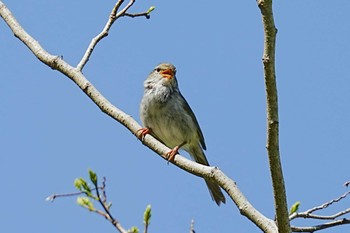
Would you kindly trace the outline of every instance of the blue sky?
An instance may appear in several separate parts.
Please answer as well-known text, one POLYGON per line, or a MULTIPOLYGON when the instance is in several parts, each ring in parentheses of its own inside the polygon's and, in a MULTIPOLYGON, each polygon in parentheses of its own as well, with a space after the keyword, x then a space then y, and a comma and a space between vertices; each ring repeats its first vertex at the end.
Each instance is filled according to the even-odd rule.
MULTIPOLYGON (((141 144, 130 132, 105 115, 67 78, 38 61, 1 20, 0 25, 0 143, 0 175, 2 182, 0 222, 4 232, 115 232, 114 228, 104 219, 79 207, 74 198, 57 199, 53 204, 44 200, 49 194, 74 191, 73 180, 78 177, 86 177, 89 168, 106 177, 108 199, 113 202, 112 212, 126 229, 135 225, 142 229, 143 210, 151 203, 153 212, 150 232, 188 232, 191 220, 194 219, 196 232, 261 232, 242 215, 231 202, 218 208, 211 199, 203 181, 167 163, 141 144)), ((115 105, 139 121, 138 110, 143 91, 142 83, 154 66, 163 61, 172 62, 177 68, 177 77, 181 90, 197 116, 206 140, 208 161, 234 179, 252 204, 270 219, 274 217, 271 184, 265 147, 266 133, 265 95, 262 66, 263 35, 260 12, 255 1, 221 1, 216 5, 211 1, 137 1, 132 12, 144 11, 153 5, 157 7, 149 20, 142 18, 122 18, 113 27, 109 35, 98 45, 84 71, 87 78, 115 105)), ((278 30, 276 64, 280 109, 280 145, 289 205, 301 201, 301 210, 305 210, 335 198, 346 191, 342 184, 350 179, 349 169, 350 135, 350 58, 349 0, 335 3, 315 1, 274 1, 275 19, 278 30)), ((23 27, 50 53, 61 56, 72 65, 77 65, 91 40, 103 27, 114 3, 110 0, 99 2, 26 0, 28 1, 4 1, 23 27)), ((328 213, 348 208, 350 202, 348 198, 333 207, 328 213)), ((350 226, 342 226, 325 232, 347 232, 350 226)), ((298 221, 296 225, 310 225, 310 222, 298 221)))

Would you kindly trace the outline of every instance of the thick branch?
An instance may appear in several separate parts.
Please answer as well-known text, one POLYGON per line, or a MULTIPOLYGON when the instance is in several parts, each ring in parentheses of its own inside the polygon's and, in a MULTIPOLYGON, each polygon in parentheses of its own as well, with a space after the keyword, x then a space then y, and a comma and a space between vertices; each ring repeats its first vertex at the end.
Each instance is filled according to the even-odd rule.
POLYGON ((284 233, 290 232, 288 212, 284 182, 279 150, 279 129, 278 106, 278 100, 275 70, 275 46, 277 29, 275 27, 272 6, 272 0, 256 0, 261 11, 264 30, 264 52, 263 56, 264 74, 266 92, 267 104, 267 149, 268 155, 273 186, 277 224, 279 232, 284 233))
MULTIPOLYGON (((71 66, 61 58, 50 54, 43 49, 38 42, 33 39, 30 35, 26 33, 3 3, 0 0, 0 14, 11 29, 17 38, 24 42, 38 59, 52 68, 57 70, 72 80, 102 111, 125 126, 128 130, 134 134, 136 134, 141 127, 133 118, 111 104, 83 75, 80 70, 71 66)), ((257 226, 264 232, 277 232, 276 226, 273 220, 267 218, 255 209, 237 187, 236 183, 217 168, 204 166, 189 160, 179 155, 177 155, 174 160, 175 165, 184 170, 195 175, 212 179, 218 183, 229 195, 235 203, 243 215, 250 219, 257 226)), ((171 150, 150 135, 146 135, 143 141, 145 145, 165 159, 167 159, 166 153, 171 150)), ((123 10, 127 10, 130 5, 129 3, 123 10)))

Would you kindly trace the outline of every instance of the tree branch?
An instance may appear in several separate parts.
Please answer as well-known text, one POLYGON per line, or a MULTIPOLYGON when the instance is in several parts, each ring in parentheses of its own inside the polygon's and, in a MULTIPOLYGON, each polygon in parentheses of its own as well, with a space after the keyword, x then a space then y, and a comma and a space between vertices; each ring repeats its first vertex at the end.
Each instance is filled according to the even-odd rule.
POLYGON ((267 102, 267 143, 266 147, 267 149, 270 167, 270 171, 272 179, 276 215, 278 230, 280 232, 286 233, 290 232, 290 228, 287 205, 283 174, 280 158, 279 145, 279 129, 278 106, 278 99, 275 70, 275 47, 277 30, 274 23, 272 4, 272 0, 256 0, 261 11, 264 30, 264 52, 262 60, 263 60, 265 85, 267 102))
POLYGON ((339 197, 328 202, 316 207, 312 208, 308 210, 303 213, 299 213, 302 214, 309 215, 314 212, 318 210, 321 210, 326 208, 335 203, 340 201, 345 198, 350 194, 350 191, 348 191, 339 197))
MULTIPOLYGON (((122 227, 121 223, 115 218, 112 215, 110 211, 111 204, 107 203, 106 188, 106 179, 107 178, 103 177, 102 186, 98 188, 98 182, 97 175, 93 171, 89 170, 90 178, 95 188, 91 189, 85 180, 82 178, 76 179, 80 182, 75 181, 75 187, 82 191, 81 194, 85 194, 87 197, 80 197, 79 196, 77 200, 78 204, 92 212, 96 213, 102 216, 106 219, 121 233, 130 233, 126 229, 122 227), (97 201, 102 207, 104 211, 95 208, 92 203, 92 200, 97 201), (93 189, 96 193, 96 195, 92 194, 93 189), (101 196, 99 190, 103 191, 101 196), (93 179, 91 175, 94 175, 93 179)), ((61 194, 60 197, 66 197, 69 195, 61 194)))
POLYGON ((291 227, 293 232, 312 232, 332 227, 345 224, 349 224, 350 223, 350 219, 346 219, 346 218, 336 220, 335 219, 348 213, 350 213, 350 208, 347 209, 339 212, 332 215, 321 215, 311 214, 314 212, 325 209, 332 205, 333 204, 338 202, 347 197, 350 193, 350 191, 347 191, 342 195, 337 198, 331 200, 319 206, 317 206, 303 212, 299 213, 296 212, 290 215, 290 220, 292 220, 296 218, 313 219, 326 220, 334 220, 329 222, 317 225, 316 226, 300 227, 293 226, 291 227))
MULTIPOLYGON (((85 77, 81 72, 83 65, 78 68, 73 67, 66 62, 60 57, 52 55, 43 49, 38 42, 31 37, 20 25, 5 5, 0 0, 0 15, 5 21, 11 29, 16 37, 20 39, 33 53, 39 60, 53 69, 57 70, 73 81, 104 113, 116 120, 127 128, 131 132, 136 135, 141 126, 130 116, 111 104, 85 77)), ((267 218, 254 208, 239 189, 234 181, 228 177, 221 171, 218 168, 205 166, 189 160, 180 155, 176 155, 173 163, 180 168, 195 175, 211 179, 215 181, 226 191, 237 206, 242 214, 249 219, 264 232, 277 232, 276 226, 273 220, 267 218)), ((166 153, 171 150, 150 135, 146 135, 142 143, 161 156, 166 160, 167 158, 166 153)), ((134 1, 130 1, 128 5, 115 16, 122 15, 127 11, 134 1)), ((94 47, 96 44, 88 46, 94 47)))
POLYGON ((106 180, 104 176, 102 184, 102 193, 103 195, 101 197, 97 183, 95 184, 96 196, 98 197, 98 201, 103 208, 105 212, 98 211, 104 216, 104 217, 112 223, 120 233, 128 233, 121 225, 119 221, 113 217, 111 213, 110 212, 110 207, 107 203, 107 199, 105 189, 106 186, 105 185, 106 180))
POLYGON ((296 227, 292 226, 291 228, 293 233, 294 232, 313 232, 329 228, 336 226, 347 224, 350 224, 350 219, 344 219, 346 218, 338 220, 337 220, 326 223, 323 224, 310 227, 296 227))
POLYGON ((147 20, 149 17, 149 13, 148 11, 143 13, 135 14, 130 14, 126 12, 130 7, 134 4, 135 0, 130 0, 128 4, 119 12, 118 11, 121 5, 123 4, 124 0, 118 0, 118 1, 113 8, 111 12, 108 20, 105 26, 101 32, 95 37, 93 38, 84 55, 81 60, 77 66, 77 71, 82 71, 82 70, 88 61, 94 49, 98 42, 108 35, 110 29, 114 23, 117 19, 123 16, 137 17, 146 16, 147 20))
POLYGON ((350 191, 348 191, 344 193, 344 194, 337 198, 333 199, 332 200, 321 205, 310 209, 303 212, 298 213, 296 212, 292 214, 289 218, 291 220, 295 219, 296 218, 304 218, 321 219, 325 220, 334 219, 344 215, 348 213, 350 213, 350 208, 344 210, 339 212, 332 215, 318 215, 312 214, 313 212, 324 209, 335 203, 336 203, 347 197, 350 193, 350 191))
MULTIPOLYGON (((49 196, 45 199, 46 201, 55 202, 53 201, 57 198, 67 197, 78 196, 84 194, 84 192, 80 191, 78 192, 67 193, 61 194, 53 194, 49 196)), ((94 188, 90 190, 92 191, 96 190, 94 189, 94 188)), ((99 187, 99 189, 102 189, 102 187, 99 187)))

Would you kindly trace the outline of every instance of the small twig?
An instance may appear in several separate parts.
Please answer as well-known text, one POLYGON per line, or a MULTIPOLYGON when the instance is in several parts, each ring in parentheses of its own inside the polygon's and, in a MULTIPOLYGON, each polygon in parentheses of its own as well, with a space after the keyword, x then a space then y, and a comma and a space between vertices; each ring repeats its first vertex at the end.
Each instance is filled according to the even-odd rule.
POLYGON ((135 2, 135 0, 130 0, 128 4, 121 10, 118 12, 119 8, 120 8, 124 1, 125 0, 118 0, 118 1, 113 8, 111 12, 108 20, 102 31, 95 37, 93 38, 84 55, 79 63, 76 68, 78 71, 82 71, 82 70, 87 63, 93 51, 96 46, 104 37, 108 36, 109 31, 114 22, 119 18, 123 16, 135 17, 139 17, 144 16, 148 19, 150 16, 149 17, 149 12, 140 13, 136 14, 130 14, 126 12, 135 2))
POLYGON ((343 186, 348 187, 350 185, 350 181, 348 181, 344 183, 343 186))
POLYGON ((350 213, 350 208, 347 209, 339 212, 332 215, 320 215, 312 214, 313 212, 324 209, 337 202, 338 202, 346 197, 350 194, 350 190, 337 198, 334 199, 319 206, 317 206, 306 211, 299 213, 294 213, 290 216, 290 220, 297 218, 319 219, 320 220, 335 220, 326 223, 314 226, 308 227, 299 227, 293 226, 291 227, 293 232, 313 232, 324 229, 332 227, 339 225, 348 224, 350 224, 350 219, 345 218, 336 220, 335 219, 348 213, 350 213))
POLYGON ((102 216, 113 224, 120 233, 128 233, 128 231, 123 228, 119 222, 114 219, 112 219, 110 214, 107 213, 97 209, 90 209, 86 206, 81 206, 87 209, 92 212, 96 213, 102 216))
POLYGON ((96 195, 98 197, 98 201, 101 205, 103 208, 105 212, 95 210, 95 212, 103 216, 112 223, 120 233, 128 233, 128 231, 123 228, 118 220, 113 217, 109 210, 110 208, 110 206, 106 203, 107 199, 105 189, 105 185, 106 179, 107 178, 103 177, 103 181, 102 188, 101 187, 103 197, 101 199, 101 196, 99 190, 100 189, 96 189, 97 185, 95 185, 96 195))
POLYGON ((84 55, 79 63, 76 68, 77 68, 78 71, 82 71, 82 70, 88 61, 94 49, 98 42, 108 35, 108 33, 111 27, 117 18, 116 17, 117 12, 124 0, 118 0, 118 1, 113 8, 110 15, 108 20, 105 26, 101 32, 95 37, 93 38, 84 55))
POLYGON ((103 177, 102 186, 101 188, 103 199, 102 201, 105 203, 107 202, 107 197, 105 189, 106 185, 106 177, 103 177))
POLYGON ((350 191, 349 191, 345 193, 339 197, 328 202, 316 207, 310 209, 304 212, 307 214, 309 214, 318 210, 324 209, 333 204, 334 203, 338 202, 343 199, 350 194, 350 191))
POLYGON ((194 220, 192 219, 190 226, 190 233, 195 233, 194 226, 194 220))
MULTIPOLYGON (((83 207, 89 210, 102 216, 106 219, 111 222, 114 227, 121 233, 128 233, 128 231, 124 229, 121 225, 118 220, 115 219, 112 215, 109 210, 111 205, 110 206, 107 202, 106 187, 106 179, 107 178, 103 177, 102 186, 98 187, 98 183, 94 184, 95 188, 91 188, 91 191, 95 191, 97 198, 93 200, 97 199, 101 206, 103 207, 104 211, 99 210, 94 208, 89 208, 89 206, 84 205, 80 205, 83 207), (100 189, 102 192, 102 197, 100 194, 100 189)), ((65 197, 77 196, 82 195, 87 195, 87 193, 83 191, 79 191, 79 192, 68 193, 64 194, 54 194, 46 198, 47 201, 49 201, 53 202, 56 198, 65 197)))
POLYGON ((142 13, 134 13, 136 14, 125 13, 124 16, 127 16, 132 18, 144 16, 145 17, 148 19, 150 18, 150 14, 148 12, 144 12, 142 13))
POLYGON ((144 233, 147 233, 148 231, 149 224, 147 223, 145 224, 144 233))
POLYGON ((297 218, 305 218, 324 219, 334 219, 350 212, 350 208, 337 213, 333 215, 326 216, 310 214, 318 210, 320 210, 324 209, 328 207, 334 203, 338 202, 346 197, 350 194, 350 190, 339 197, 332 200, 321 205, 299 213, 295 213, 290 216, 290 220, 297 218))
POLYGON ((350 219, 347 219, 346 218, 342 219, 333 221, 318 225, 309 227, 299 227, 291 226, 292 232, 313 232, 336 226, 348 224, 350 224, 350 219))
MULTIPOLYGON (((79 192, 68 193, 62 194, 53 194, 49 196, 44 200, 52 202, 57 198, 65 197, 78 196, 84 194, 85 194, 85 193, 81 191, 79 192)), ((93 191, 97 189, 95 188, 94 188, 90 190, 92 190, 93 191)), ((97 188, 102 190, 102 187, 99 187, 97 188)))
POLYGON ((297 218, 307 218, 312 219, 329 220, 333 220, 339 217, 348 213, 350 213, 350 208, 349 208, 345 210, 344 210, 332 215, 319 215, 303 213, 297 213, 295 217, 292 219, 297 218))
POLYGON ((129 8, 134 4, 135 0, 130 0, 128 4, 119 12, 116 14, 116 19, 118 19, 120 17, 124 16, 124 15, 129 8))
POLYGON ((319 206, 317 206, 303 212, 297 213, 295 213, 290 216, 290 220, 297 218, 304 218, 323 219, 334 219, 343 215, 350 213, 350 208, 337 213, 333 215, 323 215, 325 216, 320 215, 310 214, 316 211, 324 209, 337 202, 338 202, 346 197, 350 194, 350 191, 347 191, 347 192, 337 198, 333 199, 330 201, 323 204, 319 206))

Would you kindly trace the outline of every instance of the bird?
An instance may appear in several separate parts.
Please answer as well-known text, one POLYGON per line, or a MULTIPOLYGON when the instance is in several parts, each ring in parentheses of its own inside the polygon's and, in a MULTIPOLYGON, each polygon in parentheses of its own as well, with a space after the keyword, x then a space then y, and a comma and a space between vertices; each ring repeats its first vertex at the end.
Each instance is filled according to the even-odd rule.
MULTIPOLYGON (((195 161, 203 165, 210 166, 203 150, 207 150, 203 134, 194 113, 180 91, 176 75, 176 67, 169 63, 160 63, 151 72, 144 82, 144 94, 141 101, 140 108, 140 116, 143 126, 139 131, 139 137, 143 139, 146 134, 150 134, 168 147, 172 149, 166 154, 168 161, 173 161, 175 156, 180 149, 185 150, 191 157, 195 161)), ((226 201, 219 185, 209 179, 204 178, 212 198, 218 206, 226 201)))

